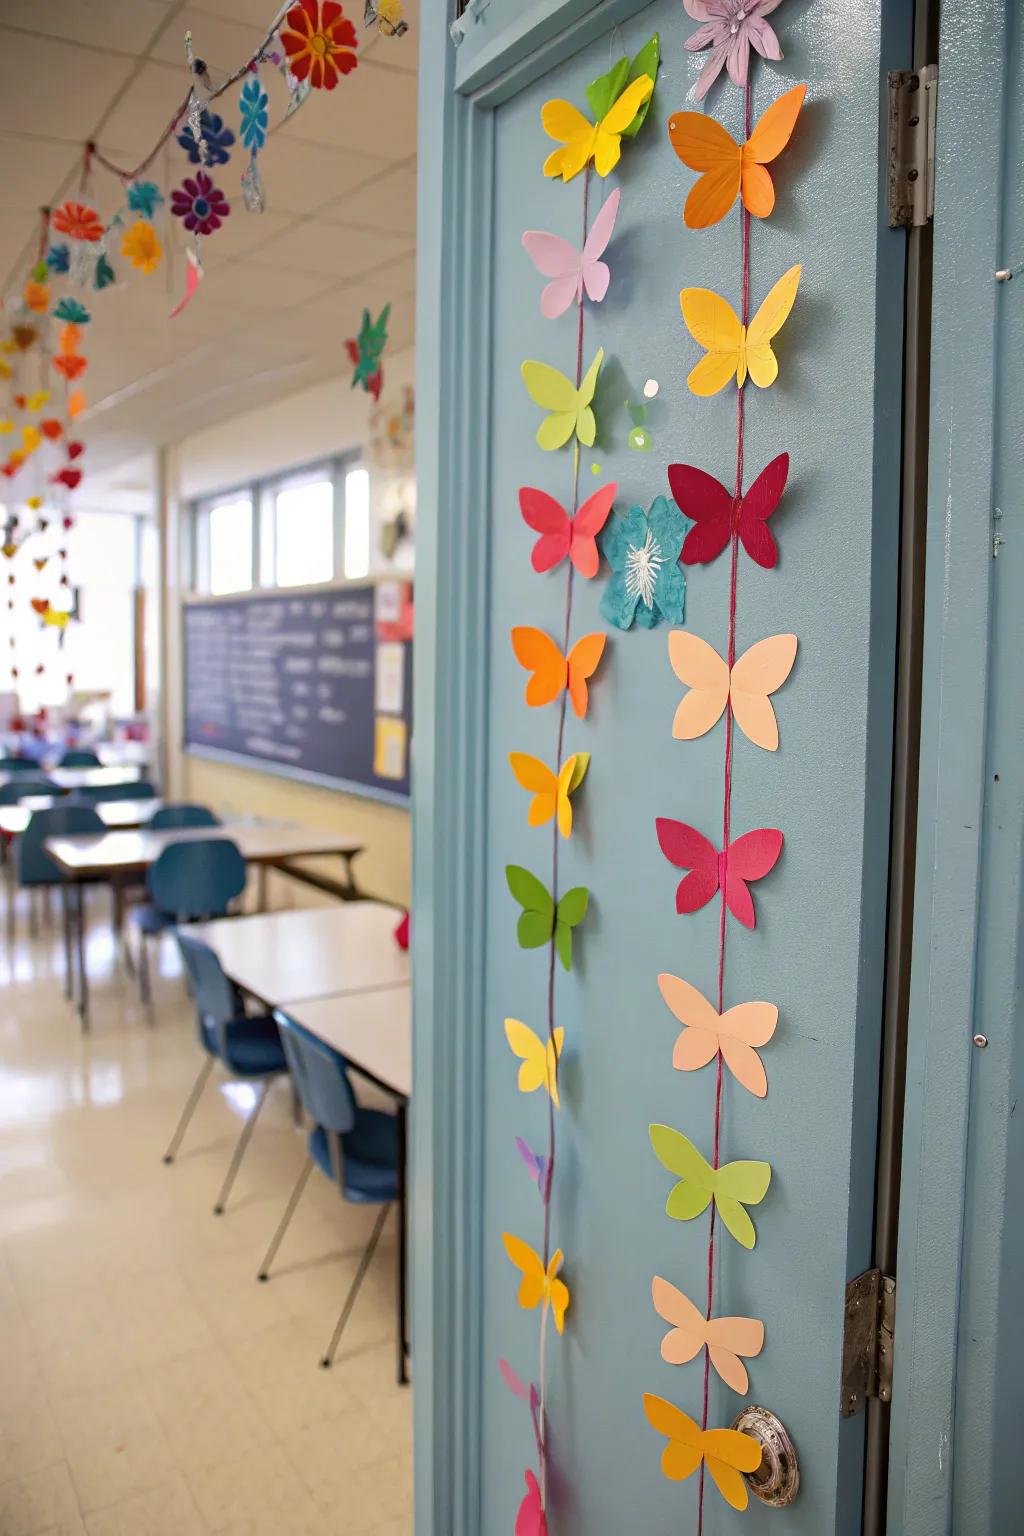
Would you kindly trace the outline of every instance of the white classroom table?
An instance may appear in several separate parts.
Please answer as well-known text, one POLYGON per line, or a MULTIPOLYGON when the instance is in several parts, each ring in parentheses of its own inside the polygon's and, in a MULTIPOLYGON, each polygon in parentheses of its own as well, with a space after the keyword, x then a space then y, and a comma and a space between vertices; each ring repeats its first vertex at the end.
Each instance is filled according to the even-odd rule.
POLYGON ((138 765, 72 768, 55 768, 48 770, 41 765, 37 769, 14 772, 6 771, 0 772, 0 786, 11 782, 47 779, 61 788, 69 791, 107 786, 113 784, 130 784, 141 777, 138 765))
MULTIPOLYGON (((166 803, 158 798, 134 800, 127 798, 123 800, 99 802, 93 807, 108 830, 132 829, 147 825, 154 813, 166 803)), ((15 806, 0 806, 0 831, 12 836, 20 835, 26 829, 32 813, 65 803, 63 799, 50 796, 31 796, 15 806)))
POLYGON ((295 909, 214 920, 182 926, 181 932, 201 938, 214 950, 226 974, 243 990, 270 1007, 288 1007, 297 1001, 409 984, 411 974, 410 955, 397 944, 393 934, 403 915, 402 909, 370 900, 350 900, 330 907, 295 909))

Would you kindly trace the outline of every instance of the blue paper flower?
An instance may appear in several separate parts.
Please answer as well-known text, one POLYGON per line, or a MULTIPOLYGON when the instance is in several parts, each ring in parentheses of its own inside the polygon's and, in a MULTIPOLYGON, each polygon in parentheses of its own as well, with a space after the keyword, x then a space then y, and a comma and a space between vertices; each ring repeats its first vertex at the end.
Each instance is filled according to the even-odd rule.
POLYGON ((684 539, 690 524, 676 506, 660 496, 654 500, 648 514, 637 504, 624 514, 616 514, 602 537, 602 549, 614 572, 602 597, 601 612, 610 623, 625 631, 635 622, 641 627, 652 628, 663 619, 671 623, 682 623, 685 610, 685 575, 679 562, 684 539))
POLYGON ((52 312, 54 318, 66 323, 81 325, 89 323, 91 317, 89 312, 83 304, 77 300, 69 297, 63 297, 52 312))
POLYGON ((243 85, 240 98, 241 130, 241 139, 244 147, 254 153, 263 149, 266 141, 269 118, 268 113, 269 96, 263 88, 258 76, 253 76, 243 85))
POLYGON ((154 182, 133 182, 128 185, 127 196, 129 209, 148 220, 152 219, 157 208, 163 203, 164 199, 159 187, 154 182))
MULTIPOLYGON (((235 141, 235 137, 219 115, 204 108, 201 117, 201 134, 206 146, 206 165, 226 164, 230 158, 230 147, 235 141)), ((199 145, 187 125, 178 135, 177 142, 187 152, 190 162, 197 165, 203 163, 199 145)))
POLYGON ((68 273, 70 266, 70 252, 67 244, 56 244, 49 248, 46 259, 47 265, 53 273, 68 273))

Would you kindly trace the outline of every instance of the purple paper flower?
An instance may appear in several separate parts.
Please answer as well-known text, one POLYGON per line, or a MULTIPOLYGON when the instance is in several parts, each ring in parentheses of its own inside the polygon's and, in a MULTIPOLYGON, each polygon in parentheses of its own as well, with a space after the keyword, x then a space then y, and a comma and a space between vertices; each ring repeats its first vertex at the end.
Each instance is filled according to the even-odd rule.
POLYGON ((230 213, 230 206, 224 195, 213 183, 209 175, 200 170, 195 177, 186 177, 181 187, 174 190, 171 197, 171 212, 176 216, 183 219, 186 229, 202 235, 209 235, 221 226, 223 220, 230 213))
POLYGON ((751 45, 764 58, 779 60, 783 57, 776 33, 764 17, 778 7, 782 0, 684 0, 685 10, 691 18, 704 24, 684 43, 687 51, 713 50, 690 95, 694 101, 701 101, 725 65, 735 85, 746 86, 751 45))

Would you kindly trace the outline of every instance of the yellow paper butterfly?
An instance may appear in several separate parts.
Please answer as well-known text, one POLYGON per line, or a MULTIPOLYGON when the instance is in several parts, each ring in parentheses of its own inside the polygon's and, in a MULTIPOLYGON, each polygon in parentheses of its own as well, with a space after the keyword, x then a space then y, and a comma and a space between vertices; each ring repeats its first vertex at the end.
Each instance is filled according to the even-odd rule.
POLYGON ((603 347, 598 352, 578 388, 559 370, 534 360, 527 360, 521 366, 522 376, 531 399, 543 409, 551 413, 542 422, 536 433, 536 441, 541 448, 548 451, 563 447, 573 435, 585 446, 592 447, 596 436, 596 422, 592 406, 599 371, 603 362, 603 347))
POLYGON ((13 432, 15 428, 14 422, 8 418, 2 418, 0 421, 0 435, 7 435, 13 432))
POLYGON ((522 1274, 518 1295, 519 1305, 525 1310, 533 1310, 541 1303, 545 1309, 550 1303, 558 1333, 563 1334, 565 1314, 570 1301, 570 1293, 566 1284, 557 1277, 565 1258, 561 1249, 553 1252, 546 1272, 539 1256, 526 1242, 506 1232, 502 1238, 509 1258, 522 1274))
POLYGON ((605 178, 618 162, 621 154, 621 135, 653 92, 655 82, 646 74, 640 76, 625 89, 602 119, 596 124, 590 123, 574 105, 564 99, 553 99, 544 104, 541 111, 542 124, 547 135, 563 146, 551 152, 544 164, 544 174, 549 177, 561 176, 566 183, 593 161, 598 174, 605 178))
POLYGON ((513 752, 508 755, 516 779, 522 787, 534 795, 528 813, 528 825, 532 827, 544 825, 556 816, 560 834, 567 839, 572 831, 572 808, 570 798, 585 776, 589 763, 589 753, 575 754, 568 758, 557 775, 540 760, 528 754, 513 752))
POLYGON ((770 696, 785 683, 792 669, 797 651, 797 636, 790 634, 775 635, 756 643, 734 662, 732 670, 713 647, 692 632, 677 630, 669 633, 669 657, 675 674, 690 690, 679 705, 673 722, 672 733, 675 738, 686 740, 698 738, 714 727, 730 702, 735 722, 750 741, 769 751, 777 750, 779 742, 778 724, 770 696))
POLYGON ((26 398, 25 407, 29 412, 36 412, 42 409, 49 401, 51 397, 49 390, 40 390, 31 394, 26 398))
POLYGON ((740 388, 744 385, 748 372, 753 383, 762 388, 768 388, 778 376, 778 363, 770 345, 790 313, 796 298, 802 269, 797 263, 774 284, 747 328, 743 325, 730 304, 712 291, 700 287, 681 290, 680 301, 684 321, 694 339, 706 350, 706 354, 691 371, 687 381, 691 392, 704 397, 716 394, 735 376, 740 388))
POLYGON ((27 424, 22 427, 22 434, 23 452, 32 453, 38 449, 42 441, 42 436, 39 430, 33 425, 27 424))
POLYGON ((746 1510, 749 1500, 748 1488, 741 1474, 755 1472, 762 1462, 761 1445, 750 1435, 730 1429, 701 1430, 698 1424, 678 1407, 653 1394, 644 1394, 644 1406, 646 1417, 653 1428, 669 1440, 662 1454, 662 1472, 671 1481, 682 1481, 696 1471, 703 1460, 711 1477, 728 1504, 736 1510, 746 1510))
POLYGON ((564 1028, 555 1028, 554 1039, 542 1041, 530 1027, 514 1018, 506 1018, 504 1025, 507 1040, 513 1054, 521 1060, 518 1076, 518 1089, 524 1093, 531 1093, 544 1086, 556 1108, 560 1108, 557 1081, 557 1064, 562 1052, 564 1040, 564 1028))

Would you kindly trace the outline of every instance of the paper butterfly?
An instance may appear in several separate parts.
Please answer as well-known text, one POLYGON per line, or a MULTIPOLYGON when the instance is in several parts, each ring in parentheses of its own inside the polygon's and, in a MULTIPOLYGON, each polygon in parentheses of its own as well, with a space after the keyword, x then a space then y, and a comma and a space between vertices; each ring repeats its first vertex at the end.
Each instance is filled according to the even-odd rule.
POLYGON ((621 196, 617 187, 608 197, 596 217, 581 251, 568 241, 551 233, 530 230, 523 234, 522 243, 540 274, 552 279, 541 293, 541 313, 552 320, 562 315, 573 302, 582 304, 584 290, 593 303, 601 302, 606 296, 610 280, 609 267, 601 259, 611 239, 621 196))
POLYGON ((664 1321, 672 1325, 661 1344, 661 1356, 668 1364, 679 1365, 692 1361, 706 1346, 712 1364, 723 1381, 735 1392, 745 1395, 749 1386, 748 1373, 739 1357, 754 1357, 762 1351, 764 1340, 764 1324, 760 1320, 737 1316, 708 1319, 683 1292, 660 1277, 653 1277, 652 1298, 655 1309, 664 1321))
POLYGON ((605 354, 600 348, 578 388, 560 370, 533 360, 527 360, 521 366, 522 376, 531 399, 544 410, 549 412, 537 430, 536 441, 543 450, 550 451, 563 447, 574 434, 580 444, 592 447, 596 437, 596 422, 592 406, 598 375, 605 354))
POLYGON ((557 1082, 557 1064, 564 1044, 564 1028, 555 1028, 553 1039, 542 1041, 534 1031, 521 1021, 506 1017, 504 1024, 506 1038, 513 1053, 521 1062, 518 1075, 518 1087, 523 1094, 531 1093, 542 1087, 546 1089, 556 1108, 560 1107, 557 1082))
POLYGON ((696 987, 668 972, 658 976, 659 989, 667 1006, 684 1028, 676 1042, 673 1053, 673 1066, 680 1071, 700 1070, 720 1054, 739 1083, 757 1097, 764 1098, 768 1092, 765 1070, 755 1048, 765 1045, 773 1036, 778 1023, 778 1007, 766 1002, 751 1002, 737 1005, 720 1014, 696 987))
POLYGON ((754 928, 756 922, 754 904, 747 883, 763 878, 775 865, 782 850, 783 834, 775 829, 761 828, 743 835, 720 852, 699 832, 691 826, 671 819, 657 818, 656 825, 659 844, 666 858, 677 867, 690 870, 676 888, 676 911, 681 914, 694 912, 705 906, 719 890, 723 888, 727 907, 745 927, 754 928))
POLYGON ((714 1199, 718 1214, 726 1228, 743 1247, 752 1250, 756 1241, 755 1229, 745 1206, 759 1204, 767 1192, 773 1171, 767 1162, 743 1160, 731 1162, 714 1169, 683 1134, 667 1126, 652 1124, 649 1129, 652 1147, 658 1159, 668 1171, 679 1176, 680 1180, 672 1189, 666 1203, 666 1213, 672 1220, 687 1221, 700 1216, 714 1199))
POLYGON ((644 1408, 649 1424, 670 1441, 662 1453, 662 1472, 667 1479, 678 1482, 686 1479, 704 1462, 719 1491, 730 1506, 741 1511, 747 1508, 749 1500, 748 1488, 741 1474, 755 1472, 761 1463, 762 1451, 760 1444, 750 1435, 730 1429, 701 1430, 697 1423, 676 1406, 653 1394, 644 1394, 644 1408))
POLYGON ((684 322, 694 338, 707 352, 691 371, 687 381, 692 393, 704 397, 719 393, 735 375, 738 386, 743 387, 748 374, 753 383, 761 388, 768 388, 778 376, 778 363, 770 344, 789 315, 795 301, 802 268, 799 263, 788 270, 773 286, 748 326, 744 326, 729 303, 714 292, 699 287, 681 290, 680 301, 684 322))
POLYGON ((364 25, 369 26, 376 23, 380 33, 386 36, 402 37, 408 30, 408 23, 403 16, 403 7, 400 0, 365 0, 364 13, 364 25))
POLYGON ((545 1309, 550 1303, 559 1335, 563 1334, 565 1314, 570 1301, 570 1293, 566 1284, 557 1277, 564 1261, 564 1254, 559 1248, 552 1255, 546 1272, 539 1256, 527 1243, 511 1234, 504 1233, 503 1242, 509 1258, 522 1274, 518 1297, 519 1305, 525 1310, 533 1310, 541 1303, 545 1309))
POLYGON ((533 1471, 527 1468, 525 1475, 527 1490, 518 1510, 513 1536, 548 1536, 548 1525, 541 1499, 540 1486, 533 1471))
POLYGON ((80 377, 87 367, 87 359, 78 350, 81 339, 81 330, 76 324, 68 323, 61 327, 58 345, 58 352, 52 360, 53 367, 70 382, 80 377))
POLYGON ((773 211, 775 195, 772 179, 765 166, 777 158, 790 139, 806 94, 806 85, 795 86, 766 109, 747 142, 738 145, 729 132, 713 118, 702 113, 686 112, 673 115, 668 124, 669 138, 678 157, 692 170, 704 172, 688 194, 684 210, 684 221, 689 228, 706 228, 718 222, 728 213, 739 194, 748 213, 763 219, 773 211))
POLYGON ((778 506, 787 482, 790 462, 788 453, 782 453, 770 462, 743 497, 736 498, 714 477, 690 465, 678 464, 668 466, 668 477, 673 496, 681 511, 696 524, 686 536, 681 557, 683 564, 706 563, 716 558, 724 549, 733 535, 737 535, 749 557, 764 569, 775 568, 779 550, 768 523, 778 506))
POLYGON ((540 760, 528 754, 510 752, 509 759, 516 778, 520 785, 534 796, 528 812, 528 826, 542 826, 556 816, 559 832, 567 839, 572 832, 572 809, 570 797, 583 780, 589 765, 589 753, 575 754, 568 758, 557 775, 540 760))
POLYGON ((513 649, 517 662, 532 674, 526 686, 525 699, 528 706, 541 706, 551 702, 567 687, 576 716, 583 719, 587 712, 589 700, 588 680, 593 676, 603 654, 606 636, 598 631, 588 634, 574 644, 567 659, 556 643, 543 631, 527 626, 516 626, 511 632, 513 649))
POLYGON ((669 634, 668 648, 672 668, 679 680, 690 689, 679 705, 673 721, 672 734, 676 739, 691 740, 706 734, 720 719, 729 703, 737 725, 753 743, 771 752, 779 746, 778 726, 770 696, 786 682, 795 660, 798 642, 795 634, 774 635, 754 644, 733 665, 732 670, 712 646, 692 632, 677 629, 669 634))
POLYGON ((619 161, 621 153, 621 137, 653 93, 654 83, 650 76, 642 75, 628 86, 596 124, 591 124, 573 104, 561 99, 550 100, 542 106, 541 119, 545 133, 562 146, 550 153, 544 164, 544 174, 549 177, 561 176, 564 182, 568 182, 593 160, 598 175, 605 178, 619 161))
POLYGON ((369 309, 364 310, 358 338, 346 340, 345 347, 350 360, 355 365, 352 381, 352 387, 360 385, 375 401, 379 401, 383 380, 381 358, 388 339, 387 329, 391 306, 387 303, 376 322, 372 321, 369 309))
POLYGON ((549 1160, 546 1156, 534 1152, 522 1138, 517 1136, 515 1140, 516 1147, 532 1181, 537 1185, 543 1201, 547 1203, 550 1193, 550 1185, 548 1177, 549 1160))
POLYGON ((510 892, 522 909, 517 926, 518 942, 522 948, 537 948, 553 939, 556 951, 565 969, 570 971, 572 964, 572 934, 585 917, 589 901, 589 891, 583 887, 575 887, 566 892, 556 905, 551 895, 539 879, 520 866, 510 865, 506 867, 506 877, 510 892))
POLYGON ((531 562, 538 574, 555 568, 567 555, 581 577, 588 580, 597 574, 600 559, 595 537, 603 528, 610 513, 617 489, 617 483, 608 483, 589 497, 572 518, 558 501, 540 489, 525 486, 519 490, 520 509, 527 526, 540 535, 532 551, 531 562))
MULTIPOLYGON (((588 103, 595 118, 602 119, 620 96, 627 85, 645 75, 655 82, 660 64, 660 36, 656 32, 632 60, 624 56, 605 74, 597 78, 588 85, 585 92, 588 103)), ((631 138, 636 136, 647 117, 651 101, 650 96, 641 105, 635 117, 622 131, 622 137, 631 138)))

